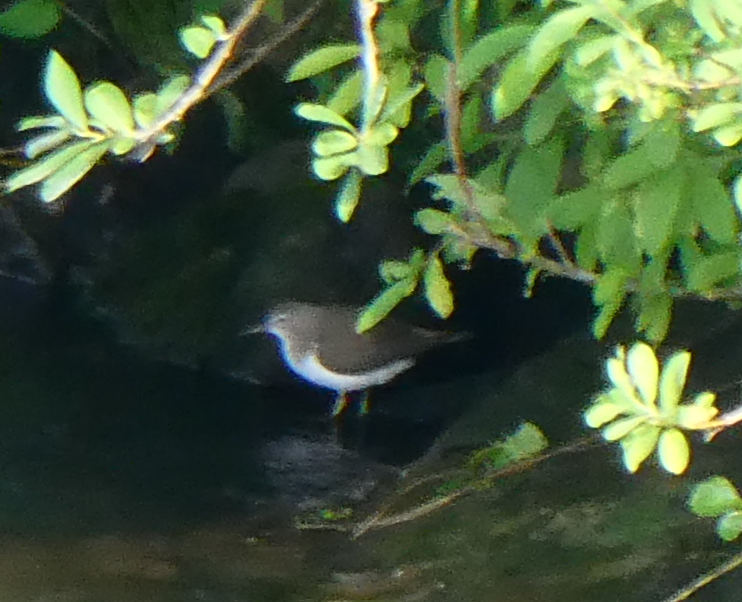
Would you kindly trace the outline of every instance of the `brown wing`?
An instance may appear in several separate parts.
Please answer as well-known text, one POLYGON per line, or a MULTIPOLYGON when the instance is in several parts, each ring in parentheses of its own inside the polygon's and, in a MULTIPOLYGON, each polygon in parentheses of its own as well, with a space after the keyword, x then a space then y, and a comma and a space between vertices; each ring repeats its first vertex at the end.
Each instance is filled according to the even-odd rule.
POLYGON ((390 318, 384 320, 368 332, 360 335, 355 332, 355 323, 359 312, 354 308, 343 308, 342 313, 336 309, 334 328, 327 331, 320 345, 320 361, 327 366, 341 372, 351 374, 374 369, 401 359, 413 358, 423 352, 439 345, 460 340, 468 335, 422 329, 390 318), (343 337, 336 336, 339 331, 345 332, 343 337))

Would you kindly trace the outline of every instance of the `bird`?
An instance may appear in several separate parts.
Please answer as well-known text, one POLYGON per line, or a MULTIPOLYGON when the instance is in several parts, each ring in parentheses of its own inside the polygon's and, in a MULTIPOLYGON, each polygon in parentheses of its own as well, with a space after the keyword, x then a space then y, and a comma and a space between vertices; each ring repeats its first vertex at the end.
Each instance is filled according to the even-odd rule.
MULTIPOLYGON (((336 398, 332 413, 333 418, 339 416, 347 406, 347 393, 365 390, 386 383, 413 366, 419 354, 437 346, 462 340, 469 337, 469 333, 455 333, 421 328, 388 317, 370 330, 361 334, 357 333, 355 326, 360 310, 356 307, 337 305, 323 305, 293 301, 281 303, 266 313, 259 326, 244 330, 243 334, 261 332, 276 336, 283 361, 296 375, 314 385, 335 391, 336 398)), ((361 406, 361 415, 368 411, 366 395, 361 406)))

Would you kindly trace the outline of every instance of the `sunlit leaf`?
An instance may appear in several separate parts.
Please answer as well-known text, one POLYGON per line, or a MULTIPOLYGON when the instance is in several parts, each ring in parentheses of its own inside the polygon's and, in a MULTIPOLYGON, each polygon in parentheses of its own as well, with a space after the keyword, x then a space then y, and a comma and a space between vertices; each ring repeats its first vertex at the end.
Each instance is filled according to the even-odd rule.
POLYGON ((655 403, 658 390, 658 362, 655 354, 651 347, 645 343, 640 342, 634 344, 629 350, 627 354, 627 368, 632 381, 635 385, 643 400, 648 405, 654 405, 655 403))
POLYGON ((502 120, 516 112, 527 101, 531 98, 536 87, 561 57, 558 52, 546 57, 537 64, 532 64, 527 51, 522 51, 511 59, 505 68, 497 85, 493 90, 492 99, 492 110, 496 120, 502 120))
POLYGON ((374 146, 384 146, 388 145, 395 140, 399 132, 398 128, 389 123, 382 123, 372 128, 365 134, 365 142, 374 146))
POLYGON ((742 512, 738 511, 729 513, 719 518, 716 528, 718 536, 725 541, 734 541, 742 532, 742 512))
POLYGON ((186 50, 200 59, 205 59, 210 53, 216 41, 215 33, 210 28, 199 26, 190 26, 182 28, 179 32, 180 41, 186 50))
POLYGON ((312 144, 312 149, 314 153, 320 156, 328 156, 354 150, 358 147, 358 140, 354 135, 345 130, 331 130, 320 133, 316 136, 312 144))
POLYGON ((676 428, 671 428, 663 431, 660 437, 658 448, 658 455, 661 466, 670 473, 678 475, 683 473, 686 469, 690 460, 690 447, 686 435, 680 430, 676 428))
POLYGON ((448 318, 454 310, 454 300, 450 284, 445 274, 442 263, 438 255, 436 254, 429 259, 427 267, 424 274, 424 290, 426 299, 435 312, 442 318, 448 318))
POLYGON ((178 100, 189 86, 191 82, 189 77, 184 75, 173 77, 160 87, 156 95, 156 99, 155 116, 156 118, 161 116, 172 107, 174 103, 178 100))
POLYGON ((74 142, 61 149, 58 150, 35 162, 21 170, 14 173, 5 181, 5 189, 10 192, 38 182, 46 178, 59 169, 73 158, 83 152, 95 143, 88 140, 83 140, 78 142, 74 142))
POLYGON ((660 381, 659 409, 665 413, 675 410, 680 402, 685 385, 691 358, 691 354, 687 351, 681 351, 673 354, 664 364, 660 381))
POLYGON ((360 333, 367 331, 377 324, 391 312, 402 300, 411 295, 415 288, 417 283, 415 279, 409 279, 400 281, 382 291, 364 310, 356 324, 356 331, 360 333))
POLYGON ((136 124, 142 128, 147 128, 153 124, 157 115, 157 106, 158 98, 156 94, 151 92, 140 94, 134 97, 133 106, 133 113, 136 124))
POLYGON ((50 202, 55 200, 70 189, 75 184, 95 165, 108 150, 108 142, 101 142, 92 145, 71 158, 67 163, 43 180, 40 190, 40 196, 43 201, 50 202))
POLYGON ((312 161, 312 167, 315 174, 321 179, 327 181, 332 181, 342 176, 351 166, 355 165, 356 161, 355 153, 345 153, 340 155, 335 155, 328 157, 315 157, 312 161))
POLYGON ((356 132, 354 126, 343 117, 334 111, 322 105, 307 103, 301 103, 295 109, 295 113, 306 120, 319 122, 337 126, 345 129, 352 133, 356 132))
POLYGON ((708 423, 717 415, 719 410, 714 407, 707 407, 700 405, 686 405, 679 406, 677 411, 676 424, 682 428, 692 430, 700 430, 709 428, 708 423))
POLYGON ((35 116, 22 118, 17 124, 16 128, 19 132, 33 129, 48 128, 66 128, 68 124, 64 117, 57 115, 52 116, 35 116))
POLYGON ((639 426, 624 437, 620 441, 623 454, 623 461, 624 465, 630 473, 635 473, 641 465, 654 451, 657 445, 661 430, 658 426, 645 423, 639 426))
POLYGON ((596 400, 584 413, 583 417, 586 424, 592 428, 599 428, 612 421, 624 412, 624 408, 612 402, 605 394, 599 396, 596 400))
POLYGON ((361 51, 361 46, 357 44, 343 44, 341 45, 333 45, 322 47, 311 52, 303 57, 293 65, 286 76, 286 81, 290 82, 297 81, 313 76, 333 68, 341 64, 359 56, 361 51))
POLYGON ((439 235, 444 233, 449 230, 454 222, 453 216, 450 213, 431 208, 426 208, 419 211, 415 214, 415 224, 428 234, 439 235))
POLYGON ((82 91, 78 77, 70 65, 53 49, 49 54, 43 80, 45 94, 50 102, 65 119, 78 131, 86 131, 88 127, 88 120, 83 101, 82 91))
POLYGON ((335 200, 335 211, 338 218, 341 222, 345 223, 349 222, 358 204, 360 198, 362 177, 361 173, 356 169, 351 169, 348 172, 335 200))
POLYGON ((203 15, 199 18, 203 24, 211 30, 217 40, 223 39, 226 34, 226 26, 223 20, 219 17, 215 15, 203 15))
POLYGON ((61 145, 69 140, 71 136, 70 132, 63 130, 56 130, 51 132, 35 137, 25 142, 23 146, 24 152, 27 158, 34 159, 43 154, 61 145))
POLYGON ((628 435, 633 430, 641 425, 646 421, 646 417, 641 416, 618 419, 602 430, 603 438, 608 441, 617 441, 628 435))
POLYGON ((575 7, 559 11, 545 21, 540 27, 537 33, 531 41, 528 48, 528 60, 532 66, 538 66, 549 62, 552 57, 559 54, 560 47, 575 37, 585 24, 595 14, 595 8, 589 5, 575 7))
POLYGON ((85 106, 90 116, 96 119, 113 132, 127 134, 132 132, 135 126, 133 110, 124 92, 117 86, 110 82, 102 81, 92 85, 85 90, 84 97, 85 106))
POLYGON ((731 102, 727 103, 715 103, 700 109, 693 120, 693 131, 699 132, 718 127, 726 124, 735 119, 739 118, 740 113, 742 113, 742 103, 736 102, 731 102))
POLYGON ((713 476, 695 486, 688 502, 692 512, 698 516, 711 517, 716 517, 731 511, 737 511, 742 510, 742 499, 734 486, 726 477, 718 476, 713 476))
POLYGON ((389 167, 388 150, 385 146, 381 146, 370 144, 362 144, 356 152, 357 158, 357 165, 361 171, 367 175, 375 176, 386 172, 389 167))
POLYGON ((359 68, 345 78, 339 85, 335 87, 333 95, 326 104, 328 108, 341 115, 346 115, 352 110, 360 104, 362 98, 364 79, 363 73, 359 68))

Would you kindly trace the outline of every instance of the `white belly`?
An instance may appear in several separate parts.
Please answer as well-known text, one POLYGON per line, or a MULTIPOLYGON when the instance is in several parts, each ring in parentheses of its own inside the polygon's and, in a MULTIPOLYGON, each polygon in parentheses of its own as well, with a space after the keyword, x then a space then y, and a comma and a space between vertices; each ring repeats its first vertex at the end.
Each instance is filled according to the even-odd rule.
POLYGON ((312 354, 307 356, 295 364, 288 362, 293 371, 303 378, 319 386, 337 391, 356 391, 383 384, 409 368, 414 364, 414 359, 409 358, 398 360, 384 367, 359 375, 338 375, 324 368, 317 360, 316 356, 312 354))

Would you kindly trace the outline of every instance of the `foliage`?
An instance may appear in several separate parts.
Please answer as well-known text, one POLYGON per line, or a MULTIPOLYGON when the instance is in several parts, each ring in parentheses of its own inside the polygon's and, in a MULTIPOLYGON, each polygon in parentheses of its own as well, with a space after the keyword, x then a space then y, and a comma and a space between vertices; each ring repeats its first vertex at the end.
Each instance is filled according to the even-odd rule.
POLYGON ((708 392, 697 394, 690 403, 681 403, 691 357, 689 352, 683 351, 674 354, 665 362, 661 374, 655 352, 646 343, 636 343, 627 351, 619 345, 615 356, 606 360, 606 371, 612 386, 606 391, 598 395, 584 414, 585 421, 591 428, 602 428, 603 439, 620 442, 624 465, 633 474, 656 449, 660 465, 671 474, 682 474, 690 462, 690 447, 684 431, 707 430, 713 426, 711 421, 718 413, 715 403, 716 395, 708 392))
POLYGON ((19 0, 0 13, 0 33, 11 37, 24 38, 34 38, 42 36, 51 31, 57 26, 61 18, 61 11, 59 5, 53 0, 19 0))
POLYGON ((689 500, 689 506, 692 512, 701 517, 717 518, 716 529, 718 536, 726 541, 731 541, 737 538, 742 532, 742 499, 737 490, 729 480, 720 476, 714 476, 695 486, 689 500))

